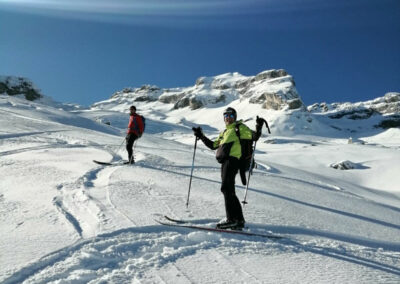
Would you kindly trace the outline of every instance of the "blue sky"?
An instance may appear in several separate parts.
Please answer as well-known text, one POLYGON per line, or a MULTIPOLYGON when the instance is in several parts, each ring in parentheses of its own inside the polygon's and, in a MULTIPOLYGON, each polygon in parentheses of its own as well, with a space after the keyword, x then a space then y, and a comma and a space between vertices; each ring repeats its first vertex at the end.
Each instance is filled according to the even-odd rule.
POLYGON ((126 87, 139 87, 145 84, 157 85, 161 88, 191 86, 199 76, 212 76, 228 72, 238 72, 244 75, 254 75, 268 69, 286 69, 295 79, 298 91, 306 104, 317 102, 361 101, 381 96, 390 91, 400 92, 400 0, 191 0, 91 0, 0 0, 0 75, 11 75, 29 77, 47 95, 61 102, 74 102, 86 105, 108 98, 115 92, 126 87))

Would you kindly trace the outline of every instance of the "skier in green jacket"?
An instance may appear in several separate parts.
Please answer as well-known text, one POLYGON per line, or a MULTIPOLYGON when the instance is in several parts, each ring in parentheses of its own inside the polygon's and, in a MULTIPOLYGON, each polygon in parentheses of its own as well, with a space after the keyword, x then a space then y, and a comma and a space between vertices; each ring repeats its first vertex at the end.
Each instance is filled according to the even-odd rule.
POLYGON ((226 219, 221 221, 217 224, 217 228, 226 229, 231 229, 240 230, 244 227, 245 221, 243 214, 241 205, 235 191, 235 178, 240 166, 240 159, 242 155, 242 147, 237 133, 239 132, 240 138, 250 140, 257 141, 261 135, 261 131, 263 120, 258 118, 257 119, 256 132, 253 131, 240 121, 237 121, 237 114, 234 108, 229 107, 224 111, 223 115, 226 128, 223 132, 221 132, 216 140, 212 141, 204 135, 200 127, 196 128, 193 128, 194 134, 197 138, 201 139, 206 146, 213 150, 217 149, 216 158, 221 165, 221 177, 222 181, 221 190, 224 196, 226 215, 226 219))

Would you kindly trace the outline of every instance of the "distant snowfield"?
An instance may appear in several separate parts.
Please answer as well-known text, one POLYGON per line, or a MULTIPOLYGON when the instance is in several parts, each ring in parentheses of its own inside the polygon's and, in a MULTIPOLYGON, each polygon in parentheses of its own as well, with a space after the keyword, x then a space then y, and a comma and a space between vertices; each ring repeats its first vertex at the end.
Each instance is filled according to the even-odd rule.
MULTIPOLYGON (((313 117, 312 132, 295 132, 299 128, 308 127, 305 118, 285 117, 281 112, 270 112, 236 101, 230 104, 238 109, 241 119, 253 118, 246 123, 253 128, 255 115, 262 115, 271 122, 272 136, 264 134, 257 144, 256 159, 258 166, 251 180, 244 213, 250 232, 272 232, 286 237, 278 241, 259 238, 205 232, 159 225, 154 220, 162 215, 191 220, 198 224, 212 225, 225 216, 223 198, 220 192, 220 170, 213 153, 200 143, 197 150, 189 207, 185 207, 193 153, 194 138, 190 127, 200 124, 209 137, 214 137, 223 129, 222 114, 223 107, 194 110, 182 109, 168 112, 167 106, 138 104, 138 110, 146 116, 146 134, 137 142, 135 154, 137 163, 133 165, 98 166, 91 160, 118 161, 126 158, 123 133, 128 121, 127 105, 106 109, 67 111, 43 104, 0 95, 0 282, 9 283, 399 283, 400 276, 400 129, 394 129, 357 135, 350 144, 348 135, 338 135, 313 117), (331 165, 342 161, 351 161, 357 168, 349 170, 336 170, 331 165), (112 122, 110 126, 98 122, 112 122)), ((244 188, 237 177, 237 193, 243 200, 244 188)))

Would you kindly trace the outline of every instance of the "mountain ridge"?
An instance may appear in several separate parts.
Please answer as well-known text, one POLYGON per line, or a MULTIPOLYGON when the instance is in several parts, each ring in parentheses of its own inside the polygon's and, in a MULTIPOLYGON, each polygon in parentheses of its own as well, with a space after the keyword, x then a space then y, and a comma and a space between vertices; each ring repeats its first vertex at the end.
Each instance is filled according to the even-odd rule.
MULTIPOLYGON (((138 88, 126 88, 113 94, 110 99, 97 102, 86 109, 108 111, 127 112, 130 105, 136 105, 141 112, 155 120, 165 120, 172 123, 186 126, 188 121, 192 124, 224 126, 218 116, 228 106, 236 108, 241 119, 251 122, 257 114, 268 118, 272 129, 278 134, 289 135, 297 133, 306 134, 331 134, 331 129, 335 130, 338 136, 347 136, 359 132, 400 127, 400 92, 389 92, 382 97, 367 101, 352 103, 348 102, 340 103, 316 103, 306 107, 296 89, 294 78, 282 69, 270 69, 253 76, 244 76, 237 72, 221 74, 216 76, 198 78, 193 86, 162 89, 154 85, 144 85, 138 88)), ((85 111, 84 107, 77 105, 58 103, 41 94, 32 100, 69 111, 85 111)), ((19 77, 1 76, 2 84, 6 82, 14 88, 14 95, 18 95, 16 90, 22 90, 27 84, 38 90, 30 80, 19 77)), ((101 122, 111 123, 107 114, 96 119, 101 122)))

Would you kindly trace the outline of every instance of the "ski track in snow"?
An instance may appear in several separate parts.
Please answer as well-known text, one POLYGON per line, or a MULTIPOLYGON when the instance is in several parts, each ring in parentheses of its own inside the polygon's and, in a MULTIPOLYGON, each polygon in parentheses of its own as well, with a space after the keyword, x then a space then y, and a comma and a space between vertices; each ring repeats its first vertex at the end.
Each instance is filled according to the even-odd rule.
MULTIPOLYGON (((394 243, 385 248, 398 252, 385 258, 385 251, 381 249, 384 243, 363 241, 343 236, 310 230, 295 228, 266 226, 265 230, 289 234, 310 235, 311 239, 307 241, 291 238, 281 241, 266 241, 262 239, 233 236, 221 236, 217 234, 198 232, 177 228, 171 229, 161 226, 149 226, 147 221, 150 216, 139 218, 135 215, 129 217, 129 208, 133 209, 137 212, 146 212, 149 207, 164 208, 159 211, 174 213, 166 201, 168 195, 162 195, 156 188, 156 183, 150 179, 146 182, 123 182, 123 178, 118 175, 133 171, 158 171, 159 167, 155 168, 150 164, 139 161, 136 166, 98 167, 87 172, 73 184, 84 187, 72 195, 73 201, 67 202, 81 205, 89 211, 91 199, 90 192, 102 186, 106 188, 106 198, 112 207, 126 217, 131 223, 131 227, 96 236, 95 228, 90 229, 93 238, 84 239, 76 244, 43 257, 38 261, 24 268, 5 280, 4 283, 26 282, 41 283, 57 282, 61 279, 78 283, 99 282, 103 281, 125 283, 133 280, 163 283, 171 283, 175 281, 182 283, 202 282, 196 277, 192 277, 186 265, 182 264, 181 260, 199 255, 205 255, 217 269, 213 274, 213 268, 207 268, 213 277, 204 278, 205 282, 225 282, 224 277, 216 277, 221 267, 225 268, 225 275, 230 275, 232 279, 246 279, 251 283, 262 283, 266 280, 238 265, 231 259, 243 254, 264 256, 273 255, 292 254, 295 259, 296 255, 307 254, 320 255, 325 262, 327 257, 336 261, 344 261, 352 265, 359 265, 369 268, 364 271, 362 280, 375 279, 375 271, 385 272, 387 276, 380 279, 388 283, 400 276, 400 269, 396 265, 400 257, 400 246, 394 243), (153 275, 148 271, 168 269, 168 271, 153 275), (316 240, 315 236, 323 237, 326 241, 316 240), (124 199, 130 200, 129 205, 120 201, 124 199), (351 244, 345 247, 342 242, 351 244), (379 258, 374 261, 371 256, 379 258), (119 182, 114 183, 113 179, 119 182)), ((83 221, 74 218, 60 202, 56 199, 55 203, 79 233, 83 221)), ((66 199, 71 195, 67 193, 73 186, 64 184, 59 187, 62 197, 66 199)), ((144 160, 160 161, 156 156, 143 155, 144 160)), ((106 214, 106 206, 104 206, 97 211, 106 214)), ((77 216, 94 215, 77 212, 77 216)), ((96 206, 100 206, 99 200, 95 200, 96 206)), ((98 223, 88 221, 92 226, 97 224, 98 223)), ((167 170, 164 174, 171 175, 167 170)), ((258 198, 265 196, 264 192, 258 198)))
MULTIPOLYGON (((60 281, 75 281, 79 283, 88 283, 92 281, 103 281, 127 283, 134 279, 154 281, 155 276, 147 271, 155 269, 162 269, 169 265, 174 265, 177 270, 177 278, 183 277, 190 282, 202 282, 196 276, 192 276, 190 271, 180 260, 201 254, 206 254, 212 265, 207 269, 213 277, 209 281, 219 280, 224 281, 226 275, 232 276, 231 281, 235 283, 235 279, 246 279, 252 283, 264 283, 261 279, 245 268, 237 265, 233 259, 242 255, 248 255, 262 257, 289 255, 294 258, 300 257, 304 254, 312 254, 324 263, 311 262, 305 264, 309 270, 314 270, 316 265, 323 269, 326 265, 330 266, 330 262, 345 261, 350 267, 360 265, 365 267, 361 280, 365 281, 375 279, 377 271, 386 272, 382 280, 389 281, 395 281, 400 275, 400 268, 395 265, 400 256, 400 252, 387 258, 384 251, 374 250, 356 247, 345 247, 341 244, 328 241, 313 241, 302 243, 293 240, 271 241, 266 241, 261 238, 251 238, 235 236, 221 236, 217 234, 206 233, 180 229, 169 229, 162 226, 147 226, 136 228, 127 228, 81 241, 77 244, 52 253, 8 278, 2 283, 14 283, 18 282, 35 283, 45 283, 60 281), (214 273, 219 272, 222 266, 226 273, 216 277, 214 273), (212 267, 217 268, 214 272, 212 267)), ((335 270, 329 275, 325 275, 326 280, 336 275, 335 270)), ((168 278, 167 283, 173 282, 174 279, 168 278)), ((299 267, 292 267, 294 273, 299 267)), ((308 262, 306 258, 301 260, 308 262)))

